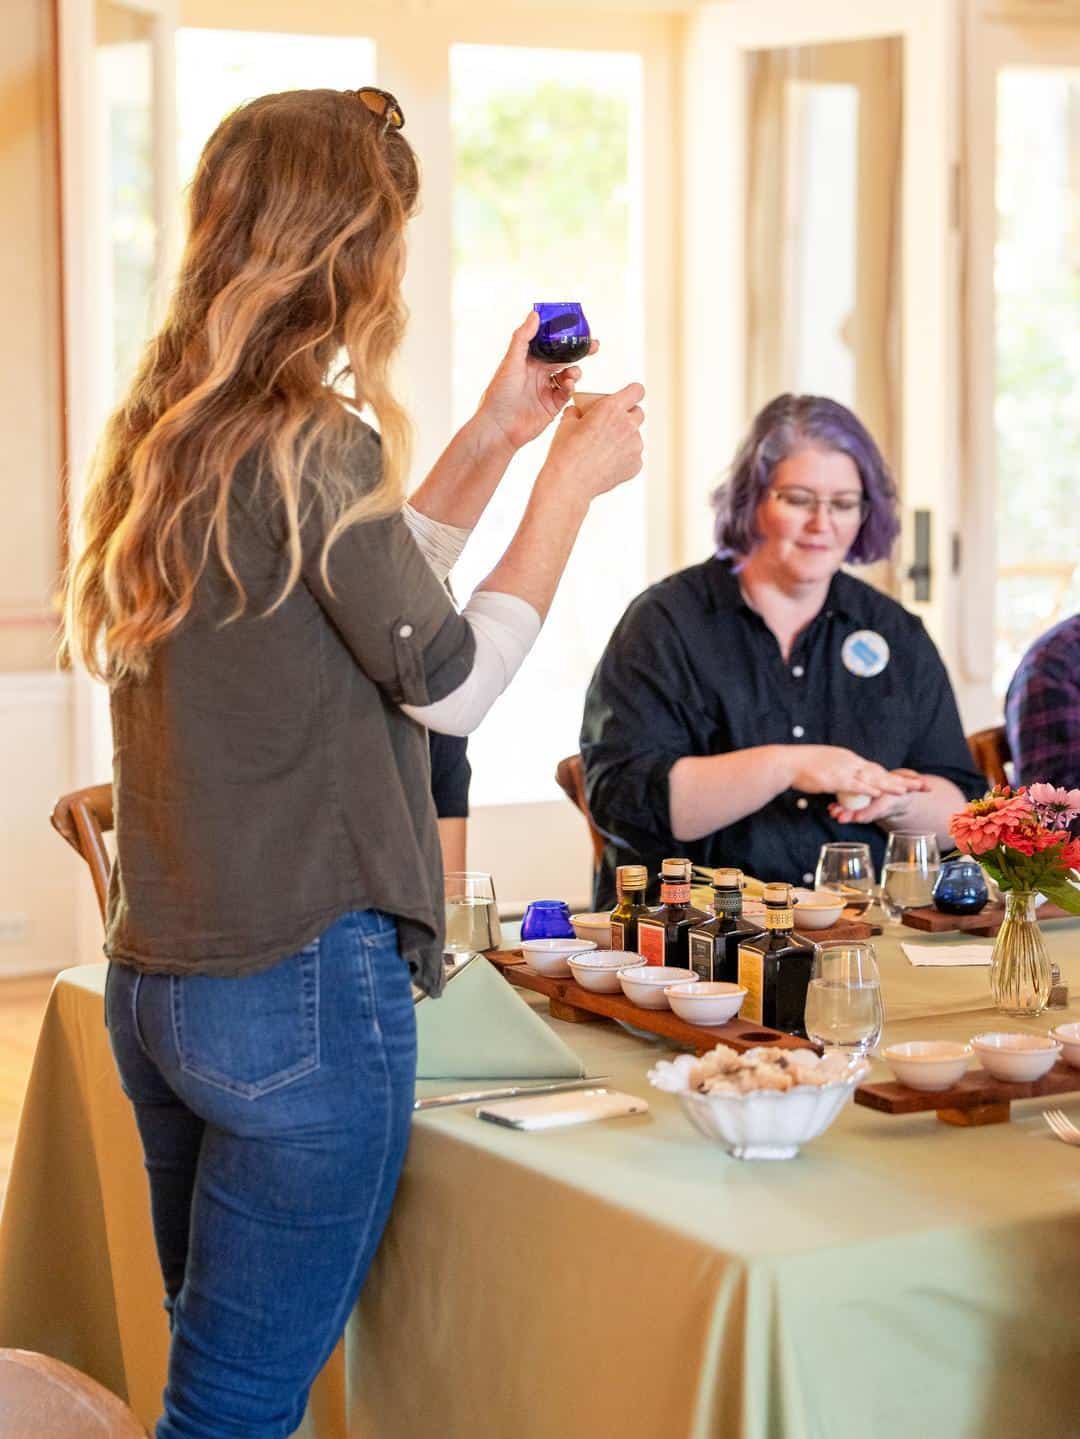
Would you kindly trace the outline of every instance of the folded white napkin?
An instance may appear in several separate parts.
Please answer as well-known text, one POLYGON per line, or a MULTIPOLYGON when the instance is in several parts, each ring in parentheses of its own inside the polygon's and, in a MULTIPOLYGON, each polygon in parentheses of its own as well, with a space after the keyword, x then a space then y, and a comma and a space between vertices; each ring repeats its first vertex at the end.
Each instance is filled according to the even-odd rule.
POLYGON ((903 942, 901 946, 909 960, 914 966, 988 966, 991 962, 993 946, 980 944, 964 944, 932 945, 903 942))

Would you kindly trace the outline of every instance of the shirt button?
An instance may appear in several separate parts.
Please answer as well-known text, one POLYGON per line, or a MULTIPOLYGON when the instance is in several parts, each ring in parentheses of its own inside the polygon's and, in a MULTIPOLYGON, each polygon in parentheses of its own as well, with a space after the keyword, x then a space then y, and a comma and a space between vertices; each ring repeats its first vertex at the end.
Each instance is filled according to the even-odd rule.
POLYGON ((814 876, 812 872, 808 872, 803 874, 803 883, 810 886, 814 880, 814 876))
POLYGON ((800 665, 794 665, 791 672, 794 678, 802 678, 805 672, 804 667, 800 665))
POLYGON ((800 810, 806 810, 808 807, 808 801, 806 797, 801 797, 796 800, 796 807, 800 810))
POLYGON ((406 639, 410 638, 414 632, 413 626, 407 623, 400 626, 398 633, 401 638, 406 639))
POLYGON ((805 733, 804 727, 800 725, 795 725, 792 729, 792 735, 798 739, 803 737, 805 733))

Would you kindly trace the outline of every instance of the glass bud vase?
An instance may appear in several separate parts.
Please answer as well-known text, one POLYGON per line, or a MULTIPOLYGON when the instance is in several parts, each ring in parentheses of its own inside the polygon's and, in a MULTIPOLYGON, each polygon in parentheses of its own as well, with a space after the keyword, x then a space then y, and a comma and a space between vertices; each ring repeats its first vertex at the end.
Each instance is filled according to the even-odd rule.
POLYGON ((1016 1017, 1036 1016, 1046 1008, 1051 988, 1051 965, 1036 917, 1034 892, 1025 890, 1005 891, 1005 916, 994 945, 991 966, 991 989, 994 1002, 999 1012, 1016 1017))

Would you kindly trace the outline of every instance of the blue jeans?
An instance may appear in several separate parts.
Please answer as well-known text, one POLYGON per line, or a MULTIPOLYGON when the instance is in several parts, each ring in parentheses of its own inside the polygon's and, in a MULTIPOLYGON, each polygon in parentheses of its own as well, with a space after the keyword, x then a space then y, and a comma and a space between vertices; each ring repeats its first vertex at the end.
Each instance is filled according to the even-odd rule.
POLYGON ((407 967, 399 955, 393 919, 373 910, 347 914, 302 951, 254 975, 231 978, 142 974, 126 965, 110 965, 105 1012, 122 1084, 134 1107, 149 1177, 153 1223, 173 1333, 159 1439, 283 1439, 300 1426, 310 1386, 344 1330, 385 1225, 405 1154, 414 1099, 415 1021, 407 967))

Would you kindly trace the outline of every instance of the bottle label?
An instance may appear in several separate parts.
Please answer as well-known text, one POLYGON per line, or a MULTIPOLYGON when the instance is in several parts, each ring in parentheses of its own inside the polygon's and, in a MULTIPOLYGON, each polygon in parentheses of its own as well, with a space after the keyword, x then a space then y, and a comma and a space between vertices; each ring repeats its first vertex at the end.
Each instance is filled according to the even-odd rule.
POLYGON ((713 891, 713 908, 715 914, 725 914, 740 915, 742 911, 742 894, 738 891, 731 892, 725 891, 713 891))
POLYGON ((790 908, 777 908, 767 907, 764 919, 764 926, 766 930, 791 930, 794 926, 794 910, 790 908))
POLYGON ((764 957, 760 952, 740 945, 738 953, 738 983, 748 991, 740 1010, 740 1017, 750 1022, 763 1024, 764 957))
POLYGON ((611 933, 611 941, 610 948, 615 951, 622 951, 626 949, 625 938, 625 926, 621 920, 612 920, 610 925, 611 933))
POLYGON ((661 885, 661 892, 660 896, 662 904, 689 904, 691 897, 691 886, 689 882, 675 882, 664 880, 661 885))
POLYGON ((665 962, 665 934, 664 927, 654 921, 640 920, 638 924, 638 953, 647 965, 663 966, 665 962))
POLYGON ((708 935, 701 935, 691 931, 689 938, 689 948, 690 966, 698 975, 700 980, 708 982, 713 979, 712 967, 714 950, 712 938, 708 935))

